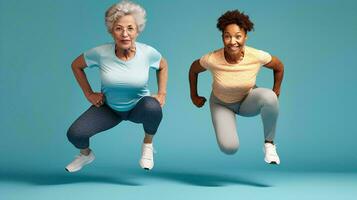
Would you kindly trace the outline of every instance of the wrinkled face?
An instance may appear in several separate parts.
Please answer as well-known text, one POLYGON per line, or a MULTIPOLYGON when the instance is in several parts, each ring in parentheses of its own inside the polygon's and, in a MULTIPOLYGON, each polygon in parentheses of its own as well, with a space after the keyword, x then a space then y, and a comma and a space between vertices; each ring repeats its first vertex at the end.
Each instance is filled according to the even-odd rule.
POLYGON ((121 17, 114 23, 112 31, 112 36, 115 41, 116 44, 119 49, 127 50, 134 46, 136 39, 138 35, 138 30, 135 19, 132 15, 126 15, 122 17, 121 17))
POLYGON ((244 30, 237 25, 235 24, 231 24, 226 26, 224 31, 222 35, 223 42, 224 44, 224 48, 226 52, 233 55, 238 54, 242 51, 244 46, 247 39, 247 36, 244 30))

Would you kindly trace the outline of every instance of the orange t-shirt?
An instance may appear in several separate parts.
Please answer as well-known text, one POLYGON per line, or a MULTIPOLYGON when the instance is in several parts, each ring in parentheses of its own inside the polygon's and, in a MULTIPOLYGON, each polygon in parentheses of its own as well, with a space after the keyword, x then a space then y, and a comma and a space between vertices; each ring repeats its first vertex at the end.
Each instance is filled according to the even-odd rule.
POLYGON ((244 55, 243 59, 240 63, 236 64, 231 64, 227 62, 224 56, 224 49, 222 48, 215 51, 209 53, 201 57, 200 62, 201 66, 210 71, 212 75, 213 79, 212 89, 213 93, 217 98, 226 103, 233 103, 241 101, 251 90, 255 86, 256 78, 261 66, 266 64, 270 62, 272 58, 270 54, 264 51, 255 49, 251 47, 245 46, 244 49, 244 55))

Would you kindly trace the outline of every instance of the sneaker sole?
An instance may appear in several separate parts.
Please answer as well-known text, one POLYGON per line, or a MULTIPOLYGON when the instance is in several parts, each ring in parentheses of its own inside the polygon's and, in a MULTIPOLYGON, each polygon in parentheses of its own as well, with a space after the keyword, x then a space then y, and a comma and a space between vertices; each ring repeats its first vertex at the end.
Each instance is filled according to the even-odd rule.
POLYGON ((264 159, 264 161, 268 164, 275 165, 279 165, 280 163, 275 162, 277 161, 272 161, 270 162, 264 159))
POLYGON ((142 169, 149 171, 153 169, 153 166, 152 168, 144 167, 141 166, 142 169))
POLYGON ((79 171, 86 165, 87 165, 93 162, 95 158, 86 163, 82 165, 83 166, 78 169, 74 169, 76 170, 71 171, 66 168, 65 169, 67 172, 72 173, 79 171))
POLYGON ((142 161, 139 161, 139 164, 142 169, 149 171, 153 169, 154 165, 150 168, 145 166, 140 162, 142 161))

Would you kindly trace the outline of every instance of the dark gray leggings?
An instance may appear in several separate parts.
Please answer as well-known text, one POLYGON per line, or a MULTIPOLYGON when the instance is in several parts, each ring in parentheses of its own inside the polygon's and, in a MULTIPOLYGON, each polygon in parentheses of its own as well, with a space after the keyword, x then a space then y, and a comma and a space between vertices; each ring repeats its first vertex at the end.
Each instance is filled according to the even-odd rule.
POLYGON ((160 105, 158 101, 154 98, 150 96, 146 96, 141 99, 132 110, 124 112, 115 111, 105 104, 103 106, 99 107, 92 106, 86 111, 72 124, 68 130, 67 135, 69 141, 76 147, 80 149, 84 149, 89 147, 89 138, 98 133, 109 129, 115 126, 124 120, 128 120, 135 123, 139 123, 143 124, 144 131, 148 134, 153 135, 155 134, 158 128, 162 118, 162 110, 160 105))

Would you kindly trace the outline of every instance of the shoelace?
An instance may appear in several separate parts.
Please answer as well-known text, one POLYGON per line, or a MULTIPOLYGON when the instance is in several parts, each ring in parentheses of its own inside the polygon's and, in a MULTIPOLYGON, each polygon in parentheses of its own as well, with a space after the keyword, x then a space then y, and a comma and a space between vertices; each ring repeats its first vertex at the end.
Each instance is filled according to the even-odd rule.
POLYGON ((78 154, 80 155, 76 155, 74 161, 71 163, 76 163, 83 162, 83 159, 82 159, 84 155, 82 154, 78 154))
POLYGON ((154 154, 158 153, 157 152, 154 147, 150 148, 152 147, 144 147, 145 149, 143 149, 143 153, 142 157, 146 159, 152 159, 152 155, 148 152, 150 151, 154 154), (151 149, 149 150, 144 150, 147 148, 147 149, 151 149))
POLYGON ((267 152, 270 154, 268 155, 272 155, 276 156, 277 155, 276 148, 276 144, 274 145, 269 145, 267 149, 267 152))

